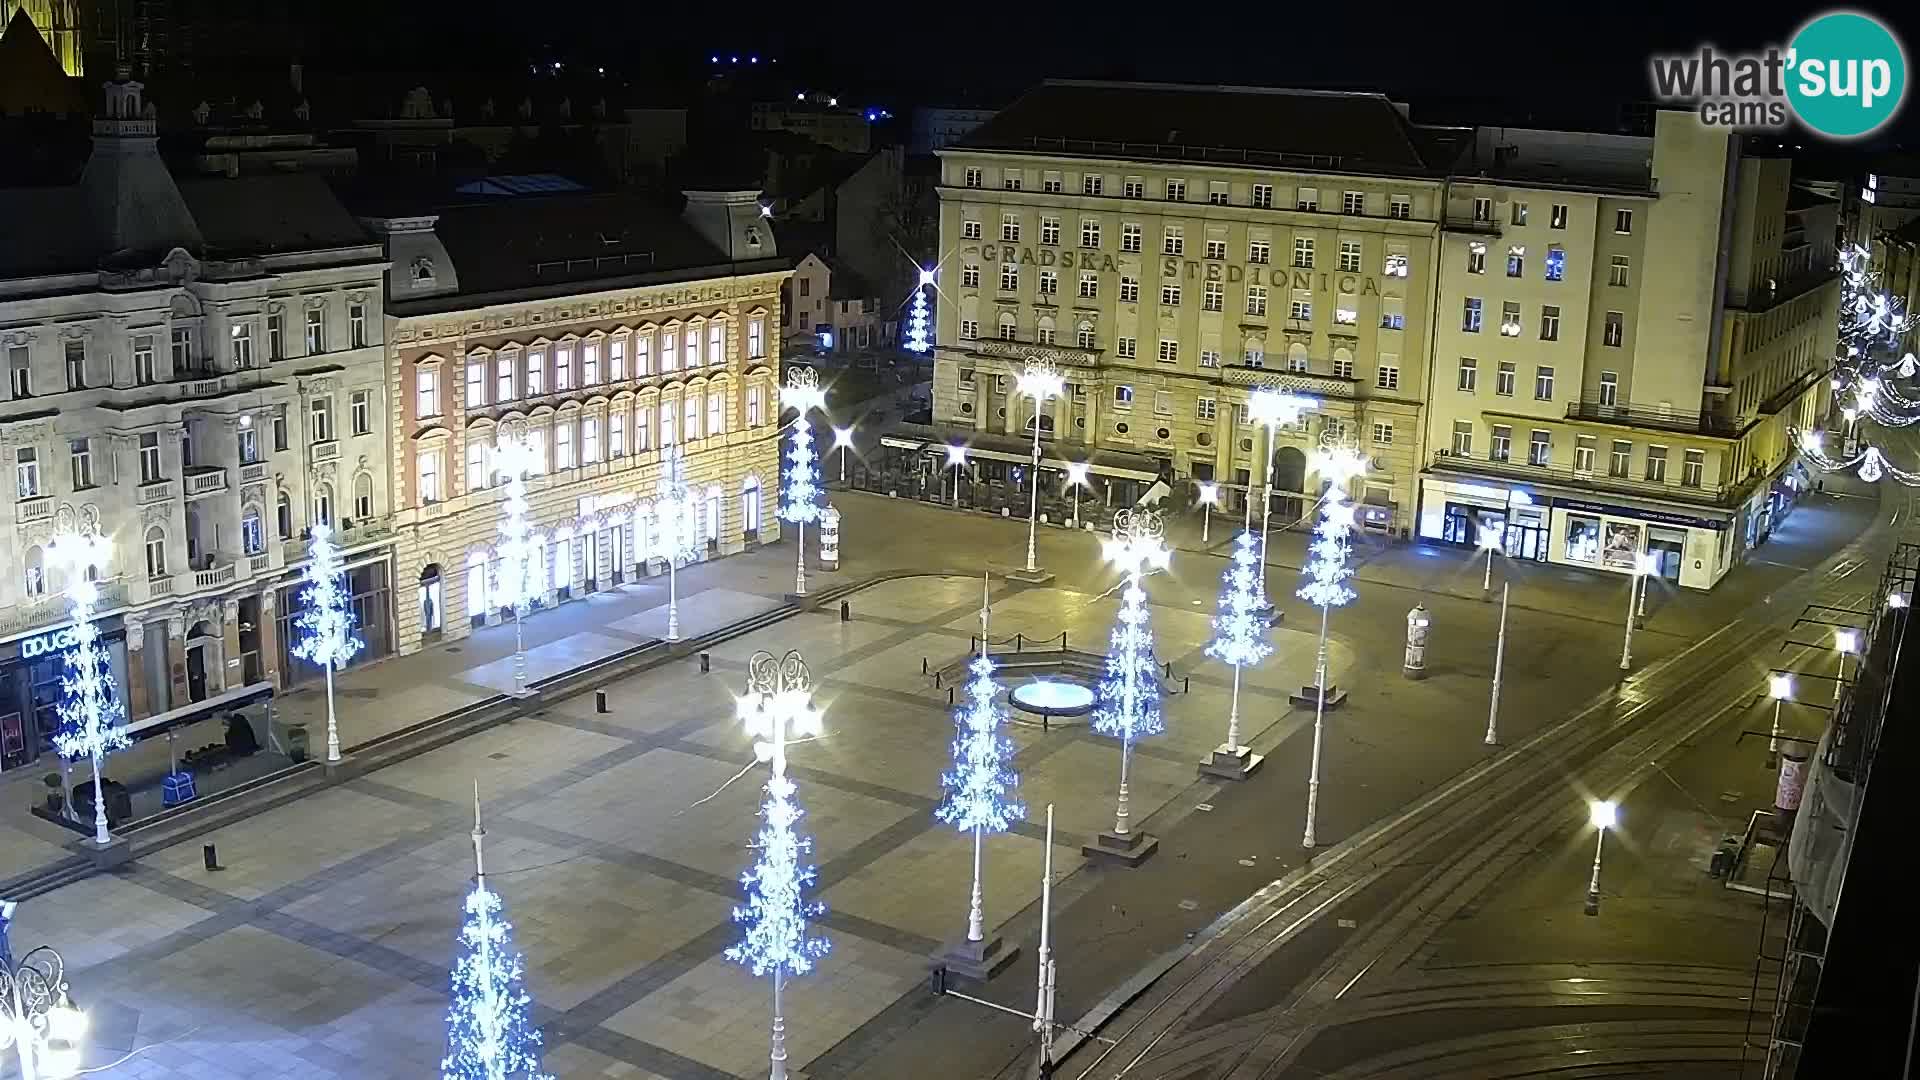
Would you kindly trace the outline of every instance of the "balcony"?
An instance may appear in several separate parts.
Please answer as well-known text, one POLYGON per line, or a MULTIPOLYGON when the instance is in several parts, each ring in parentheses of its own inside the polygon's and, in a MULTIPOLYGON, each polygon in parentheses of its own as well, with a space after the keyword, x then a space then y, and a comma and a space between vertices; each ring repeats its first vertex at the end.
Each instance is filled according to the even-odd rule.
POLYGON ((180 382, 182 396, 186 398, 205 398, 222 396, 233 391, 236 387, 236 376, 230 373, 220 374, 205 372, 193 372, 180 382))
MULTIPOLYGON (((388 522, 380 521, 339 528, 334 532, 334 542, 344 552, 350 552, 377 542, 392 535, 394 527, 388 522)), ((285 566, 292 567, 307 560, 309 550, 309 538, 302 537, 283 542, 283 558, 285 566)))
POLYGON ((190 499, 197 498, 226 491, 228 487, 227 474, 225 468, 210 466, 192 466, 185 471, 184 484, 186 495, 190 499))
POLYGON ((1430 471, 1557 485, 1594 492, 1607 492, 1715 507, 1730 507, 1738 502, 1739 490, 1717 484, 1692 486, 1673 482, 1640 480, 1629 476, 1614 476, 1594 470, 1581 470, 1560 464, 1534 465, 1516 460, 1492 460, 1483 456, 1462 455, 1444 449, 1435 451, 1430 471))
POLYGON ((1461 213, 1450 211, 1444 217, 1443 227, 1445 231, 1494 236, 1501 235, 1501 226, 1497 220, 1477 217, 1469 213, 1461 213))
POLYGON ((240 481, 243 485, 261 482, 266 479, 268 472, 268 465, 263 462, 253 462, 240 465, 240 481))
POLYGON ((214 565, 207 569, 194 571, 192 575, 192 588, 196 591, 218 587, 233 583, 237 578, 237 562, 228 562, 223 565, 214 565))
POLYGON ((150 597, 165 597, 174 594, 174 582, 172 577, 162 576, 148 578, 148 589, 150 597))
POLYGON ((269 572, 271 565, 270 555, 263 553, 248 557, 250 575, 257 576, 269 572))
POLYGON ((1738 418, 1710 413, 1682 412, 1667 408, 1607 403, 1590 396, 1568 404, 1566 418, 1641 429, 1658 430, 1720 438, 1733 438, 1739 436, 1746 426, 1738 418))
POLYGON ((1355 380, 1297 372, 1248 367, 1243 365, 1228 365, 1221 368, 1222 378, 1227 385, 1274 389, 1294 393, 1331 397, 1348 398, 1355 397, 1355 380))
POLYGON ((1097 365, 1100 355, 1099 351, 1059 345, 1044 345, 994 339, 975 341, 968 351, 976 355, 994 357, 1023 362, 1029 359, 1045 359, 1061 365, 1087 367, 1097 365))
POLYGON ((162 479, 142 483, 138 489, 136 501, 138 505, 145 506, 171 500, 174 496, 174 487, 172 481, 162 479))
MULTIPOLYGON (((0 635, 10 636, 70 621, 68 596, 63 592, 50 591, 41 596, 23 597, 11 608, 0 608, 0 635)), ((127 606, 127 587, 124 579, 111 578, 98 583, 99 599, 96 608, 97 612, 109 612, 127 606)))
POLYGON ((312 462, 316 464, 338 460, 340 449, 338 440, 330 440, 314 442, 310 446, 310 457, 312 462))
POLYGON ((53 516, 54 502, 50 494, 20 499, 16 505, 16 524, 27 524, 47 520, 53 516))

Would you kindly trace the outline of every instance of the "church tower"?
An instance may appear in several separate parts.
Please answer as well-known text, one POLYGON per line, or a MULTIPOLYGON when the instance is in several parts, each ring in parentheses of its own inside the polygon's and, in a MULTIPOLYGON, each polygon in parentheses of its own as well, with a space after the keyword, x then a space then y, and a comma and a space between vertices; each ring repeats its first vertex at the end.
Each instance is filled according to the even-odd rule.
POLYGON ((0 0, 7 18, 0 25, 13 20, 16 12, 24 10, 48 45, 66 75, 76 77, 83 75, 83 44, 79 14, 80 0, 0 0))

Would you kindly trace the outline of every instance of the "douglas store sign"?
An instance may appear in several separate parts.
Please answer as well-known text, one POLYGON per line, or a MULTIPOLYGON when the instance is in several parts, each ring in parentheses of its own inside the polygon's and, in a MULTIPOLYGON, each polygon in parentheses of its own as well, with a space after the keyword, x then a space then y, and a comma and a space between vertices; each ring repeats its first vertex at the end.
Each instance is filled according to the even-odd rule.
POLYGON ((37 634, 21 640, 19 644, 19 652, 22 659, 32 660, 45 656, 55 655, 77 644, 78 636, 76 629, 70 625, 58 629, 37 634))

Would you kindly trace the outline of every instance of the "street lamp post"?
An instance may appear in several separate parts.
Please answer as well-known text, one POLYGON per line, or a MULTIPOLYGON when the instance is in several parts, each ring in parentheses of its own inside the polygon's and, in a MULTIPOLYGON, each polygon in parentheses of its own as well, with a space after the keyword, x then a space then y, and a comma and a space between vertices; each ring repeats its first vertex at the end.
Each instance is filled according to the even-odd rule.
POLYGON ((1073 462, 1066 465, 1066 484, 1072 490, 1073 502, 1072 522, 1075 529, 1080 528, 1080 521, 1078 517, 1079 489, 1088 485, 1090 466, 1083 462, 1073 462))
POLYGON ((811 431, 808 416, 811 409, 824 409, 825 393, 819 386, 817 374, 811 368, 795 367, 788 371, 786 382, 781 391, 781 405, 796 411, 786 487, 787 501, 781 512, 782 518, 796 525, 796 596, 806 596, 804 524, 819 518, 816 456, 813 451, 811 431))
POLYGON ((953 467, 955 471, 954 476, 952 502, 952 506, 958 508, 958 500, 961 469, 964 465, 966 460, 966 447, 956 444, 949 444, 946 449, 948 466, 953 467))
POLYGON ((1219 489, 1217 484, 1210 482, 1200 484, 1198 489, 1199 503, 1202 508, 1203 532, 1202 542, 1204 548, 1210 544, 1210 520, 1213 508, 1217 504, 1219 489))
POLYGON ((1135 845, 1130 833, 1129 762, 1134 739, 1163 730, 1156 689, 1141 684, 1158 676, 1154 668, 1146 598, 1141 583, 1149 569, 1166 569, 1171 555, 1164 541, 1164 527, 1159 514, 1153 510, 1127 509, 1116 513, 1112 538, 1105 543, 1103 555, 1126 575, 1123 604, 1113 638, 1107 681, 1102 684, 1103 709, 1095 718, 1096 729, 1121 738, 1120 778, 1113 835, 1118 845, 1135 845))
POLYGON ((1328 443, 1314 453, 1313 469, 1327 484, 1307 570, 1312 578, 1295 593, 1321 608, 1322 616, 1316 655, 1315 682, 1315 718, 1303 847, 1310 849, 1316 846, 1316 827, 1324 717, 1327 701, 1328 649, 1327 638, 1330 607, 1346 605, 1356 594, 1346 580, 1353 573, 1347 563, 1350 552, 1347 537, 1354 524, 1354 506, 1346 500, 1349 482, 1365 473, 1365 459, 1354 446, 1328 443))
POLYGON ((1268 538, 1271 504, 1275 476, 1274 459, 1274 445, 1279 428, 1298 421, 1302 413, 1318 407, 1318 399, 1284 392, 1268 387, 1260 387, 1248 395, 1249 417, 1266 429, 1266 463, 1263 471, 1265 479, 1262 511, 1260 597, 1265 602, 1265 567, 1268 561, 1268 538))
POLYGON ((1839 664, 1835 684, 1834 700, 1836 704, 1840 701, 1845 682, 1847 657, 1858 650, 1858 632, 1851 629, 1842 629, 1835 632, 1835 647, 1839 655, 1839 664))
POLYGON ((39 946, 14 961, 5 936, 16 906, 12 901, 0 902, 0 1014, 0 1051, 10 1043, 17 1055, 21 1080, 60 1080, 77 1075, 82 1063, 82 1044, 87 1026, 87 1016, 73 1005, 64 976, 64 962, 59 952, 48 946, 39 946))
POLYGON ((1631 647, 1635 621, 1637 594, 1644 586, 1645 579, 1657 569, 1657 561, 1653 555, 1644 552, 1635 554, 1635 564, 1631 575, 1623 649, 1619 665, 1621 671, 1631 670, 1631 647))
POLYGON ((1772 673, 1769 679, 1769 693, 1774 702, 1773 714, 1768 751, 1767 768, 1777 768, 1779 758, 1782 709, 1784 701, 1792 699, 1793 681, 1790 674, 1782 673, 1772 673))
POLYGON ((1501 684, 1510 589, 1510 582, 1503 582, 1502 600, 1491 691, 1489 722, 1483 741, 1486 746, 1498 746, 1497 724, 1499 713, 1501 684))
POLYGON ((1041 460, 1040 429, 1041 412, 1047 399, 1062 395, 1065 383, 1052 362, 1041 359, 1028 359, 1022 374, 1016 379, 1016 387, 1019 392, 1033 399, 1033 431, 1030 488, 1030 514, 1026 558, 1026 573, 1037 573, 1036 548, 1038 481, 1041 460))
POLYGON ((853 445, 853 439, 854 429, 850 426, 843 428, 834 426, 834 448, 839 451, 839 482, 844 486, 847 480, 847 466, 846 462, 847 452, 853 445))
POLYGON ((666 641, 678 641, 680 637, 677 602, 677 565, 693 561, 698 551, 697 531, 695 526, 696 500, 685 478, 685 461, 683 445, 677 443, 663 451, 656 504, 654 527, 650 530, 652 553, 667 562, 669 569, 669 608, 666 641))
POLYGON ((1494 529, 1482 526, 1477 533, 1477 545, 1485 551, 1486 556, 1483 577, 1483 598, 1490 598, 1491 584, 1491 571, 1495 554, 1502 544, 1500 533, 1494 529))
POLYGON ((54 739, 57 751, 69 760, 85 755, 90 761, 93 779, 94 843, 103 849, 112 843, 105 807, 106 799, 101 772, 106 753, 129 746, 123 705, 115 696, 108 656, 100 646, 94 619, 100 596, 96 576, 110 565, 110 543, 98 533, 97 522, 90 519, 76 526, 70 509, 62 506, 56 515, 56 536, 49 550, 65 575, 74 642, 66 652, 67 673, 63 679, 63 697, 58 711, 62 724, 54 739))
POLYGON ((1599 886, 1604 838, 1608 829, 1615 827, 1617 820, 1617 804, 1612 801, 1593 801, 1590 805, 1590 821, 1596 830, 1596 846, 1586 898, 1585 913, 1592 916, 1599 914, 1599 886))
POLYGON ((515 633, 514 672, 514 693, 523 696, 527 691, 527 670, 522 628, 523 617, 531 602, 530 581, 533 545, 527 520, 528 510, 525 476, 539 470, 539 452, 526 436, 524 425, 517 424, 492 450, 494 472, 506 475, 506 494, 502 507, 503 519, 498 527, 502 537, 497 586, 502 598, 512 606, 515 633))

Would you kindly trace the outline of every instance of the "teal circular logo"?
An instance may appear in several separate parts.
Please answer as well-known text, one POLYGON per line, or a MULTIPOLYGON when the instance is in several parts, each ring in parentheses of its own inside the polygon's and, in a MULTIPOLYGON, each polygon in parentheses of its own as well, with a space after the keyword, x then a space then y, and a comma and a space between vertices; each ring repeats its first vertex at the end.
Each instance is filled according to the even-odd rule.
POLYGON ((1906 80, 1904 51, 1898 38, 1880 21, 1868 15, 1843 11, 1819 15, 1801 28, 1790 43, 1786 90, 1789 103, 1800 120, 1814 132, 1833 138, 1848 139, 1870 134, 1892 119, 1903 102, 1906 80))

